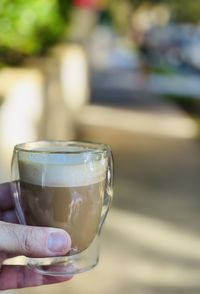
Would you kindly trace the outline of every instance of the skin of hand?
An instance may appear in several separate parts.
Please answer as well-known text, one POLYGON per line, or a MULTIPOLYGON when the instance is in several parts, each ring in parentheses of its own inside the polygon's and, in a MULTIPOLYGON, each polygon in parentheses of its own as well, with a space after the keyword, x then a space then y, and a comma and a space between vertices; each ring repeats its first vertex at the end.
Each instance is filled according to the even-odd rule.
POLYGON ((66 254, 71 249, 71 238, 63 229, 26 226, 19 224, 16 216, 14 202, 11 193, 9 183, 0 184, 0 290, 14 289, 28 287, 50 284, 66 281, 72 278, 71 276, 59 277, 55 277, 42 275, 27 267, 21 266, 16 266, 2 265, 2 263, 7 257, 20 255, 24 255, 30 257, 42 257, 61 256, 66 254))

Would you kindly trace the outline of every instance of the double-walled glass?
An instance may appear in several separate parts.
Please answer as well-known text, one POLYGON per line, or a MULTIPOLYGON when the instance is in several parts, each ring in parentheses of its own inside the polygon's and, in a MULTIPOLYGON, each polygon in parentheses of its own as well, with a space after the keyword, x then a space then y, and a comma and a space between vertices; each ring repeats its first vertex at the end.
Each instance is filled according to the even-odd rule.
POLYGON ((38 258, 21 258, 23 264, 33 267, 38 271, 44 274, 53 275, 63 275, 79 273, 90 269, 97 264, 99 257, 99 242, 101 229, 109 209, 112 197, 113 168, 112 155, 110 147, 106 145, 93 143, 70 141, 71 142, 59 141, 40 141, 16 145, 14 149, 12 164, 12 189, 18 218, 21 224, 34 226, 62 228, 70 234, 72 241, 72 246, 70 251, 67 256, 62 256, 38 258))

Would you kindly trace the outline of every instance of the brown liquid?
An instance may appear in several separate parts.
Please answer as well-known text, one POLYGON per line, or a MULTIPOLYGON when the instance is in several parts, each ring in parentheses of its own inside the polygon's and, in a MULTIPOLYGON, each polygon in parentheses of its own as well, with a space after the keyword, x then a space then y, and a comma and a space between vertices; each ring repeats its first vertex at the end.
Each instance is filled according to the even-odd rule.
POLYGON ((87 248, 94 238, 98 230, 103 202, 105 181, 103 181, 93 184, 85 186, 67 187, 49 187, 45 186, 43 187, 38 185, 26 183, 21 181, 20 183, 21 189, 21 195, 20 200, 24 213, 26 224, 36 226, 42 226, 62 228, 70 234, 72 241, 72 254, 80 252, 87 248))

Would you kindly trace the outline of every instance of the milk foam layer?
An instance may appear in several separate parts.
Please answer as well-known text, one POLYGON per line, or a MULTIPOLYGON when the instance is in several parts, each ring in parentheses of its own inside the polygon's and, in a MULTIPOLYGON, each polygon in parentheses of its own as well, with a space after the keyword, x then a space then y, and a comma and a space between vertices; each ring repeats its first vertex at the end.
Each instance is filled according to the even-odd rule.
POLYGON ((53 187, 66 187, 83 186, 93 184, 105 180, 108 162, 107 158, 103 158, 96 160, 91 155, 85 154, 59 154, 41 153, 19 152, 19 172, 20 180, 32 184, 53 187))

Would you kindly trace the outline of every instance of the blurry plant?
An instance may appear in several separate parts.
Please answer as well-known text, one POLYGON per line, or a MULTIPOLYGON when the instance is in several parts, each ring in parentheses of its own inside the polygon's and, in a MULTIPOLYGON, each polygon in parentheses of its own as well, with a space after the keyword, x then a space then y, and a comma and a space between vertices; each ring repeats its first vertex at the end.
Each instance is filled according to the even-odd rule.
MULTIPOLYGON (((165 0, 167 4, 168 4, 172 11, 172 15, 173 15, 175 21, 182 22, 199 22, 200 18, 200 0, 191 1, 185 0, 180 0, 182 1, 176 0, 165 0)), ((161 1, 164 2, 163 0, 161 1)))
POLYGON ((132 12, 132 5, 131 1, 127 0, 109 0, 107 3, 107 8, 110 12, 113 23, 116 29, 121 33, 126 33, 130 26, 130 16, 132 12))
POLYGON ((155 5, 159 4, 163 4, 168 6, 171 11, 173 20, 179 22, 199 22, 200 18, 200 0, 191 1, 185 0, 148 0, 144 1, 138 0, 130 0, 135 7, 137 7, 144 3, 155 4, 155 5))
POLYGON ((150 12, 152 8, 160 5, 163 5, 169 9, 171 19, 175 22, 186 22, 199 23, 200 17, 200 0, 191 1, 187 0, 107 0, 107 7, 110 11, 116 28, 122 33, 127 32, 130 28, 133 17, 138 11, 142 12, 142 8, 146 8, 150 12))
POLYGON ((44 54, 48 48, 50 46, 62 38, 65 32, 70 10, 72 6, 72 1, 68 0, 0 0, 0 64, 18 64, 24 57, 29 55, 44 54))

